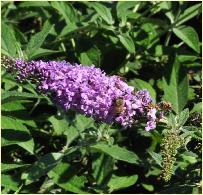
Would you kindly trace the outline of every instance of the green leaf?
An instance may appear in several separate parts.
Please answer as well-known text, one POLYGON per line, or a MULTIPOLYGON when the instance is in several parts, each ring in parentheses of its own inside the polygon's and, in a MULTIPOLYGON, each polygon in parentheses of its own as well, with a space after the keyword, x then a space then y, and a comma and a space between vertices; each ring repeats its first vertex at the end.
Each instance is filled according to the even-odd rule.
POLYGON ((130 81, 129 84, 133 85, 131 86, 136 86, 136 88, 140 89, 138 90, 146 89, 148 90, 151 96, 154 100, 155 102, 156 100, 156 92, 152 86, 147 82, 143 80, 139 79, 134 79, 130 81))
POLYGON ((1 123, 1 128, 4 129, 11 129, 24 132, 27 134, 29 134, 29 132, 26 127, 27 126, 25 126, 20 122, 17 120, 16 120, 13 118, 5 116, 2 116, 1 121, 2 125, 1 123))
POLYGON ((81 64, 88 65, 93 65, 93 64, 97 66, 100 66, 101 56, 101 52, 97 47, 93 47, 87 51, 80 53, 79 59, 80 59, 81 64))
POLYGON ((60 1, 62 2, 52 1, 51 3, 52 7, 56 9, 64 18, 66 22, 70 29, 76 28, 76 24, 75 24, 78 20, 76 11, 75 10, 70 4, 71 3, 60 1))
POLYGON ((14 176, 3 174, 1 176, 1 185, 6 188, 10 190, 16 191, 18 189, 20 182, 19 178, 18 178, 14 176))
POLYGON ((176 122, 177 124, 176 118, 176 114, 175 116, 172 112, 168 114, 170 115, 167 117, 167 125, 172 127, 172 129, 175 129, 176 127, 176 122))
POLYGON ((94 160, 92 164, 93 176, 96 180, 97 184, 102 185, 106 180, 111 173, 112 173, 114 164, 113 158, 108 155, 105 155, 103 152, 102 154, 98 154, 94 156, 93 155, 94 160), (97 157, 96 159, 94 158, 97 157))
POLYGON ((151 192, 155 189, 154 188, 153 185, 148 184, 144 184, 143 182, 142 186, 145 187, 143 188, 151 192))
POLYGON ((199 59, 199 57, 195 55, 189 55, 185 53, 181 55, 178 55, 178 60, 181 62, 189 62, 187 61, 193 62, 198 59, 199 59))
POLYGON ((2 104, 7 103, 13 101, 24 99, 31 98, 46 98, 43 96, 37 95, 25 92, 9 91, 5 91, 7 92, 3 92, 1 97, 2 101, 2 104))
POLYGON ((100 144, 101 143, 91 146, 91 148, 104 153, 109 155, 114 158, 114 159, 123 161, 134 164, 138 164, 139 157, 134 153, 124 148, 122 148, 116 145, 110 146, 104 144, 100 144))
POLYGON ((162 9, 166 10, 170 10, 172 7, 172 3, 170 2, 161 2, 157 5, 162 9))
POLYGON ((14 111, 21 110, 25 110, 25 107, 19 102, 8 102, 6 103, 1 106, 1 110, 4 111, 14 111))
POLYGON ((202 129, 194 126, 183 126, 182 131, 185 132, 181 134, 181 137, 185 138, 186 137, 190 136, 195 139, 200 140, 202 140, 202 129))
POLYGON ((33 53, 30 55, 30 59, 36 59, 37 58, 46 56, 59 53, 64 52, 62 51, 58 51, 46 49, 40 48, 38 49, 33 53))
POLYGON ((39 1, 41 2, 37 1, 31 1, 27 2, 21 2, 19 5, 19 7, 25 8, 30 7, 50 7, 50 3, 47 1, 39 1))
POLYGON ((176 26, 178 26, 182 24, 191 19, 197 15, 201 13, 202 6, 200 2, 199 4, 196 4, 190 7, 185 10, 184 11, 182 14, 180 14, 176 23, 176 26))
POLYGON ((62 188, 70 192, 82 194, 86 193, 84 190, 83 192, 84 184, 86 181, 86 180, 85 176, 77 176, 77 174, 80 170, 80 166, 79 164, 75 165, 71 165, 67 163, 63 162, 59 163, 54 169, 49 172, 48 175, 54 182, 62 188))
POLYGON ((108 183, 108 187, 110 188, 110 192, 111 192, 121 189, 126 188, 133 185, 137 182, 138 178, 138 175, 126 176, 119 176, 113 175, 108 183))
POLYGON ((23 173, 22 175, 22 179, 25 180, 25 184, 27 185, 32 183, 36 181, 42 176, 45 175, 52 169, 60 162, 61 158, 64 155, 61 153, 49 153, 39 158, 39 160, 34 163, 30 168, 30 169, 23 173))
POLYGON ((34 155, 34 141, 35 140, 31 139, 30 140, 19 143, 15 143, 20 146, 26 150, 33 155, 34 155))
POLYGON ((29 58, 33 55, 36 51, 37 50, 40 48, 43 43, 45 39, 46 38, 53 27, 53 25, 51 25, 47 20, 44 24, 43 29, 38 33, 37 33, 33 36, 31 38, 28 44, 27 43, 26 53, 29 58))
POLYGON ((84 116, 85 115, 77 114, 76 117, 75 123, 75 127, 77 128, 79 132, 81 132, 85 130, 87 128, 93 127, 93 122, 94 122, 92 118, 84 116))
POLYGON ((162 158, 161 154, 153 152, 154 151, 148 151, 148 152, 150 155, 161 168, 162 166, 162 158))
POLYGON ((35 122, 32 117, 31 117, 26 109, 21 103, 25 103, 30 101, 20 100, 22 101, 8 102, 2 105, 2 109, 3 113, 2 114, 9 117, 13 117, 12 118, 17 120, 23 124, 25 124, 32 127, 36 128, 37 127, 35 122))
POLYGON ((18 86, 19 88, 19 84, 17 82, 10 79, 7 79, 5 76, 2 80, 4 84, 4 87, 5 91, 9 91, 13 89, 14 87, 18 86))
POLYGON ((173 5, 172 7, 172 2, 168 1, 164 1, 159 3, 158 2, 158 6, 162 9, 165 10, 165 14, 169 19, 172 24, 174 23, 175 17, 172 11, 173 5))
POLYGON ((74 35, 76 35, 77 32, 80 32, 80 28, 82 29, 82 27, 78 27, 79 28, 72 26, 74 27, 70 26, 72 27, 68 26, 65 26, 62 30, 58 36, 58 38, 64 37, 69 38, 69 37, 74 38, 75 38, 74 35))
POLYGON ((152 45, 153 45, 159 41, 160 33, 156 30, 158 29, 154 27, 154 24, 148 23, 143 23, 141 27, 144 31, 140 31, 142 32, 140 34, 142 33, 143 35, 139 35, 135 37, 135 42, 139 44, 139 46, 143 47, 143 46, 148 48, 148 49, 152 47, 152 45), (140 36, 144 38, 139 39, 140 36))
POLYGON ((4 52, 4 54, 6 54, 12 57, 15 57, 17 52, 17 41, 14 35, 12 28, 7 25, 8 24, 2 23, 1 45, 1 47, 4 52))
POLYGON ((64 133, 67 137, 67 142, 69 146, 79 135, 79 133, 77 129, 73 126, 69 126, 65 132, 64 133))
POLYGON ((177 54, 177 55, 179 62, 185 63, 186 61, 186 63, 189 62, 195 62, 195 60, 200 59, 200 57, 197 53, 192 50, 193 51, 189 51, 181 47, 177 47, 177 48, 175 47, 174 49, 177 54))
POLYGON ((51 116, 48 120, 52 123, 54 130, 54 135, 60 135, 64 134, 65 130, 66 132, 69 127, 69 125, 68 122, 64 119, 60 119, 62 120, 57 119, 55 116, 51 116))
MULTIPOLYGON (((47 177, 44 181, 42 185, 41 184, 40 188, 38 192, 39 194, 43 194, 50 193, 52 191, 53 194, 54 192, 51 190, 53 189, 55 184, 53 180, 52 180, 47 177)), ((56 192, 58 191, 57 189, 56 192)))
POLYGON ((202 111, 202 102, 198 102, 200 103, 195 104, 190 112, 190 114, 191 114, 195 112, 201 113, 202 111))
POLYGON ((4 172, 19 168, 28 166, 31 164, 13 164, 15 163, 11 164, 2 163, 1 166, 1 170, 3 174, 4 172))
POLYGON ((181 26, 179 27, 173 28, 173 31, 178 38, 179 38, 191 48, 198 53, 200 53, 200 51, 199 38, 197 33, 194 28, 185 26, 181 26))
POLYGON ((93 8, 94 8, 96 12, 100 15, 103 20, 109 24, 113 24, 114 22, 114 21, 112 17, 110 9, 98 2, 92 2, 90 3, 89 1, 88 5, 93 8))
POLYGON ((131 12, 132 12, 131 10, 129 11, 129 9, 135 7, 135 6, 140 4, 140 2, 130 1, 124 2, 126 1, 118 1, 116 6, 117 14, 118 17, 121 18, 125 17, 128 13, 128 11, 131 12))
POLYGON ((189 86, 188 95, 188 100, 194 100, 196 96, 196 94, 194 88, 190 87, 189 86))
POLYGON ((16 120, 13 118, 5 116, 2 116, 1 120, 2 134, 1 132, 2 137, 2 141, 1 142, 2 146, 4 146, 16 144, 22 147, 26 150, 32 154, 33 154, 34 146, 34 142, 27 128, 18 120, 16 120))
POLYGON ((166 71, 163 78, 163 83, 164 97, 163 97, 165 101, 168 101, 172 103, 172 107, 173 109, 177 114, 180 113, 185 106, 188 100, 188 79, 187 75, 186 70, 178 61, 176 57, 175 61, 174 59, 169 62, 168 67, 166 67, 166 71))
POLYGON ((189 117, 189 109, 188 108, 184 109, 180 114, 179 117, 178 124, 180 127, 184 125, 189 117))
POLYGON ((193 164, 197 162, 198 155, 192 152, 188 151, 184 152, 182 155, 181 153, 181 157, 185 160, 183 161, 187 161, 191 164, 193 164))
POLYGON ((148 172, 145 176, 147 178, 150 176, 154 176, 158 177, 161 173, 161 169, 156 167, 157 166, 151 166, 151 167, 148 172))
MULTIPOLYGON (((1 52, 2 54, 7 56, 11 56, 11 54, 9 54, 9 52, 2 48, 1 47, 1 52)), ((3 46, 2 45, 2 47, 3 47, 3 46)), ((4 47, 5 47, 5 46, 4 45, 4 47)))
POLYGON ((135 53, 135 46, 133 40, 130 36, 131 35, 125 34, 121 35, 118 35, 120 41, 124 46, 130 53, 135 53))

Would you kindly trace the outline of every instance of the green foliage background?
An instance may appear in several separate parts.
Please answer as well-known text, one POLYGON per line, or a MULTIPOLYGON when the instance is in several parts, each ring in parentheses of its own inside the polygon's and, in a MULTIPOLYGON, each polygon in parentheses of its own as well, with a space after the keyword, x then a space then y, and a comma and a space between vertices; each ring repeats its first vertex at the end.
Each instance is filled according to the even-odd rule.
POLYGON ((125 76, 129 84, 138 89, 146 88, 157 103, 163 100, 171 102, 174 114, 168 127, 160 124, 156 129, 150 132, 145 132, 143 126, 134 126, 126 130, 121 130, 117 127, 109 127, 104 124, 97 124, 91 119, 73 112, 64 112, 54 105, 48 97, 38 93, 34 84, 30 83, 18 84, 12 75, 1 69, 2 79, 1 107, 2 113, 1 119, 2 133, 1 148, 2 154, 1 174, 2 193, 145 193, 201 193, 201 100, 201 6, 201 2, 143 2, 139 1, 105 2, 71 2, 45 1, 7 2, 1 1, 2 32, 1 37, 1 54, 12 57, 17 57, 29 60, 65 60, 86 65, 94 64, 102 69, 110 75, 116 74, 125 76), (164 135, 165 129, 173 129, 173 118, 184 133, 184 146, 178 149, 172 179, 168 182, 163 182, 159 177, 162 167, 160 148, 164 135), (183 112, 184 107, 190 109, 183 112))

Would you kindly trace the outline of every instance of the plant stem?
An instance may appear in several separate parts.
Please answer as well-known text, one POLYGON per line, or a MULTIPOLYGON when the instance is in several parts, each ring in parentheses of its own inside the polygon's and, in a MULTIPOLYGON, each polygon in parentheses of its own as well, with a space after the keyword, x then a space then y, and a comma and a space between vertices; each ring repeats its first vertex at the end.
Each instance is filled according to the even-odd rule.
POLYGON ((14 194, 18 194, 22 188, 23 186, 23 182, 15 192, 14 194))
POLYGON ((29 113, 29 114, 33 114, 32 113, 37 106, 39 105, 40 101, 40 100, 39 98, 32 108, 29 113))
POLYGON ((171 32, 172 31, 168 32, 165 40, 164 46, 168 46, 171 36, 171 32))

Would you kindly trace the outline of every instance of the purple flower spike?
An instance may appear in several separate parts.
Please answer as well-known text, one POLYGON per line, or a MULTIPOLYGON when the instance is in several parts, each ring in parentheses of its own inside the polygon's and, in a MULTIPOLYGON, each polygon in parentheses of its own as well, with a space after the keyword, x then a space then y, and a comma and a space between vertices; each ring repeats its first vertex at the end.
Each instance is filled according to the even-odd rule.
POLYGON ((33 61, 27 62, 18 58, 12 67, 10 67, 12 71, 16 71, 18 80, 22 81, 28 79, 33 80, 37 80, 39 89, 46 94, 50 94, 56 104, 60 106, 65 110, 71 109, 96 119, 110 124, 114 122, 120 123, 122 126, 127 127, 132 125, 135 119, 139 121, 140 117, 146 118, 147 122, 146 131, 156 128, 156 108, 150 109, 147 106, 153 101, 147 90, 141 90, 135 93, 133 88, 123 81, 117 76, 108 76, 100 69, 93 66, 84 66, 76 64, 71 64, 64 61, 59 62, 55 61, 43 62, 45 61, 33 61))

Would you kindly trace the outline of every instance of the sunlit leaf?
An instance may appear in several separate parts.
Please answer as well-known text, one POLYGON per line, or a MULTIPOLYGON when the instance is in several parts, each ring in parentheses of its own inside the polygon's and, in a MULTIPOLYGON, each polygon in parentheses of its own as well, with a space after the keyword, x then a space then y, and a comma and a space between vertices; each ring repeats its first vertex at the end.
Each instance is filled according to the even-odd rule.
POLYGON ((120 147, 116 145, 110 146, 103 144, 98 143, 98 144, 91 146, 91 148, 96 150, 107 154, 114 158, 114 159, 124 161, 129 163, 136 164, 138 163, 139 158, 136 154, 131 151, 128 151, 127 149, 120 147))
POLYGON ((198 53, 200 52, 199 39, 198 35, 194 28, 185 26, 181 26, 179 27, 173 28, 173 31, 178 38, 179 38, 191 48, 198 53))
POLYGON ((137 182, 138 178, 138 175, 126 176, 119 176, 113 175, 108 183, 108 185, 110 188, 110 192, 111 192, 124 188, 126 188, 133 185, 137 182))
POLYGON ((27 184, 29 184, 38 180, 41 176, 45 175, 58 164, 61 159, 62 155, 62 153, 49 153, 39 158, 39 160, 34 163, 29 169, 29 170, 23 173, 22 175, 22 179, 26 181, 24 182, 27 184))
POLYGON ((1 169, 2 173, 8 171, 19 168, 29 166, 29 164, 19 164, 15 163, 17 164, 11 163, 13 164, 9 163, 11 164, 2 163, 1 165, 1 169))
POLYGON ((127 34, 122 34, 124 35, 120 35, 118 36, 120 41, 124 46, 130 53, 135 53, 135 46, 132 38, 127 34))
POLYGON ((89 6, 95 9, 96 11, 102 18, 103 19, 109 24, 113 24, 114 22, 114 21, 111 14, 110 8, 105 7, 107 6, 102 5, 102 3, 96 2, 93 2, 89 3, 89 6))
POLYGON ((2 23, 1 45, 1 47, 3 50, 5 55, 8 55, 12 57, 15 57, 17 52, 17 45, 16 47, 17 41, 13 33, 13 31, 11 27, 4 23, 2 23))
POLYGON ((34 142, 28 130, 25 125, 24 125, 18 120, 6 116, 2 116, 1 121, 2 133, 1 131, 2 138, 1 142, 2 146, 6 146, 16 144, 22 147, 26 150, 33 154, 34 146, 34 142))
POLYGON ((188 7, 190 8, 185 9, 183 13, 180 14, 177 20, 176 25, 177 26, 181 25, 182 24, 191 19, 197 15, 201 13, 201 7, 202 7, 200 3, 199 4, 195 4, 195 5, 188 7))
POLYGON ((167 71, 164 76, 163 79, 164 99, 164 100, 168 101, 172 103, 172 107, 173 109, 176 113, 180 113, 185 106, 188 100, 188 80, 185 68, 175 59, 175 61, 171 61, 167 68, 171 71, 169 72, 167 71))
POLYGON ((58 185, 64 189, 70 192, 78 193, 82 194, 87 193, 81 188, 84 188, 84 184, 86 181, 86 180, 85 176, 77 176, 77 172, 78 173, 80 169, 79 166, 75 165, 76 166, 63 162, 61 163, 51 171, 48 174, 49 177, 58 185))
POLYGON ((53 25, 51 25, 47 20, 44 24, 43 28, 42 29, 39 33, 37 33, 33 36, 31 38, 27 45, 26 49, 26 53, 29 58, 41 47, 45 40, 45 38, 46 38, 53 27, 53 25))

